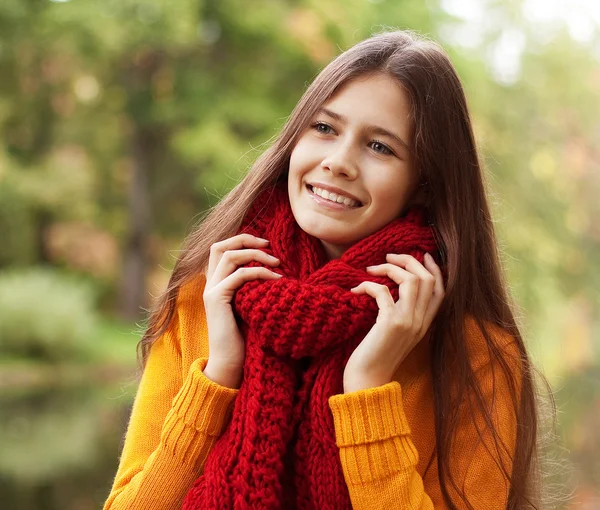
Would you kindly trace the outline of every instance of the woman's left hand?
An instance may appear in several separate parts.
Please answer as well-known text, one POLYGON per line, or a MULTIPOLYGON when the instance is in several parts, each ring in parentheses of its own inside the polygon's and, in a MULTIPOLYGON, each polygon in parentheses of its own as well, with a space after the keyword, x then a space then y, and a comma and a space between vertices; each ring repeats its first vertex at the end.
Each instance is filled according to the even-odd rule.
POLYGON ((424 266, 413 257, 405 254, 387 254, 387 263, 367 268, 367 272, 372 275, 386 275, 399 285, 399 299, 395 303, 387 286, 369 282, 363 282, 350 291, 356 294, 367 294, 376 299, 379 309, 379 313, 375 324, 351 355, 344 370, 344 393, 382 385, 391 382, 398 367, 408 354, 425 335, 435 316, 444 298, 444 286, 441 270, 428 253, 424 259, 424 266))

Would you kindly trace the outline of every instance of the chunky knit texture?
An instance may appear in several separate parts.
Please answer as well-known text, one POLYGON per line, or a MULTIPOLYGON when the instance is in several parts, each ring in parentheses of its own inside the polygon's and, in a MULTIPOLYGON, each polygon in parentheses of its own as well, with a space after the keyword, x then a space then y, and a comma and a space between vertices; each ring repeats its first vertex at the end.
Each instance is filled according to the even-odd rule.
MULTIPOLYGON (((227 425, 239 390, 218 385, 203 374, 209 355, 208 331, 202 298, 206 279, 202 273, 181 288, 177 301, 176 315, 168 330, 153 343, 136 395, 117 471, 103 510, 179 510, 187 492, 203 469, 207 456, 227 425)), ((438 476, 435 451, 434 407, 428 338, 424 338, 409 354, 399 367, 391 383, 329 398, 341 463, 354 510, 439 509, 445 508, 438 476)), ((480 442, 478 431, 484 430, 483 417, 474 415, 465 401, 461 424, 451 450, 451 469, 460 487, 464 487, 474 509, 505 509, 508 485, 497 465, 497 458, 491 438, 487 435, 480 442)), ((501 436, 512 453, 516 434, 515 419, 506 381, 500 377, 499 367, 491 362, 484 338, 473 317, 467 316, 465 321, 466 339, 473 368, 480 381, 501 436)), ((518 352, 511 336, 498 327, 488 325, 510 364, 518 375, 518 352)))
MULTIPOLYGON (((174 319, 167 330, 153 343, 135 398, 116 474, 103 510, 179 510, 188 491, 204 468, 207 457, 229 423, 234 404, 241 391, 218 385, 203 374, 209 355, 208 331, 202 298, 206 281, 205 274, 200 274, 180 289, 174 319)), ((336 442, 345 480, 354 510, 439 509, 447 508, 443 498, 437 468, 433 390, 429 341, 426 336, 406 357, 388 384, 345 394, 340 391, 329 398, 329 409, 333 418, 336 442)), ((498 466, 500 456, 509 468, 516 437, 516 421, 507 383, 498 365, 492 358, 482 333, 473 317, 469 315, 465 317, 465 342, 469 352, 469 360, 484 393, 484 398, 507 451, 498 454, 481 415, 473 413, 468 396, 462 395, 459 427, 450 447, 450 468, 458 485, 463 488, 473 508, 498 510, 506 508, 508 484, 498 466)), ((514 339, 497 325, 486 323, 487 327, 513 371, 518 390, 520 383, 520 355, 514 339)), ((458 501, 456 490, 448 486, 449 493, 458 501)))
MULTIPOLYGON (((349 290, 364 281, 374 281, 388 286, 394 299, 398 300, 398 285, 386 276, 374 277, 365 271, 367 266, 385 263, 387 253, 410 254, 422 263, 426 251, 438 258, 433 230, 428 226, 422 209, 414 207, 407 214, 353 245, 338 259, 328 261, 319 240, 307 234, 297 225, 290 206, 286 181, 260 195, 239 230, 271 241, 267 251, 281 260, 275 271, 285 276, 278 280, 254 280, 245 284, 236 292, 233 309, 239 318, 246 343, 243 381, 233 411, 231 423, 209 454, 203 473, 189 493, 183 505, 183 510, 236 508, 270 509, 287 508, 331 510, 350 509, 351 504, 340 461, 328 398, 342 392, 343 372, 349 357, 375 323, 379 309, 371 296, 353 294, 349 290)), ((260 266, 257 261, 247 266, 260 266)))

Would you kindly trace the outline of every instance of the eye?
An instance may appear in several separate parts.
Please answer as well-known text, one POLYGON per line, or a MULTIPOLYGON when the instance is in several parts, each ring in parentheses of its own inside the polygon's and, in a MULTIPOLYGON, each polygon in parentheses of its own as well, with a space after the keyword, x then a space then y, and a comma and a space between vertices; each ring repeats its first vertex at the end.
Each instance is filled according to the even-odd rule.
POLYGON ((375 140, 373 141, 372 141, 370 145, 374 148, 375 152, 376 152, 383 155, 392 155, 393 151, 386 145, 379 141, 375 140))
POLYGON ((318 132, 322 134, 330 134, 333 130, 333 128, 327 124, 322 122, 315 122, 310 126, 318 132))

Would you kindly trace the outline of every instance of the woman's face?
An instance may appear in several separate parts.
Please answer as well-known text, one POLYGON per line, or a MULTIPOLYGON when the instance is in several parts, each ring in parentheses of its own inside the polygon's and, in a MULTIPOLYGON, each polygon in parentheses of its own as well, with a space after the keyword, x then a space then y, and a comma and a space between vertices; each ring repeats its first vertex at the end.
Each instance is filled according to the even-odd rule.
POLYGON ((409 103, 398 83, 386 75, 378 74, 353 80, 345 84, 316 114, 292 151, 289 168, 288 190, 292 211, 299 226, 307 233, 320 239, 330 259, 339 258, 351 245, 377 231, 404 212, 418 184, 418 177, 413 169, 409 150, 412 127, 409 118, 409 103), (312 193, 310 186, 338 188, 343 196, 356 199, 361 203, 353 202, 348 205, 334 203, 312 193))

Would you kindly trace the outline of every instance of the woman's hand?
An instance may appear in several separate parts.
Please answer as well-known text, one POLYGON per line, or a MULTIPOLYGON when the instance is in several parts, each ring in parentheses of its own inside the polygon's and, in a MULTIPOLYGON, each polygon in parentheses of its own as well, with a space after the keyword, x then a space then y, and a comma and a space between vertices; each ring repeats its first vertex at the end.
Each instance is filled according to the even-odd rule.
POLYGON ((241 234, 211 245, 210 254, 203 297, 209 340, 209 360, 203 372, 208 378, 224 386, 239 387, 245 355, 245 342, 235 319, 231 302, 237 289, 245 282, 256 279, 276 279, 282 276, 264 267, 242 268, 237 267, 254 260, 270 266, 276 266, 280 263, 278 259, 258 249, 267 247, 269 242, 248 234, 241 234))
POLYGON ((350 291, 357 294, 367 294, 375 298, 379 307, 379 313, 375 324, 349 358, 344 371, 344 393, 382 385, 391 382, 398 367, 408 354, 425 335, 435 316, 443 300, 444 288, 441 270, 430 255, 426 254, 423 265, 410 255, 400 254, 387 254, 387 263, 367 268, 368 273, 374 275, 386 275, 399 285, 399 300, 395 303, 387 286, 365 281, 350 291))

